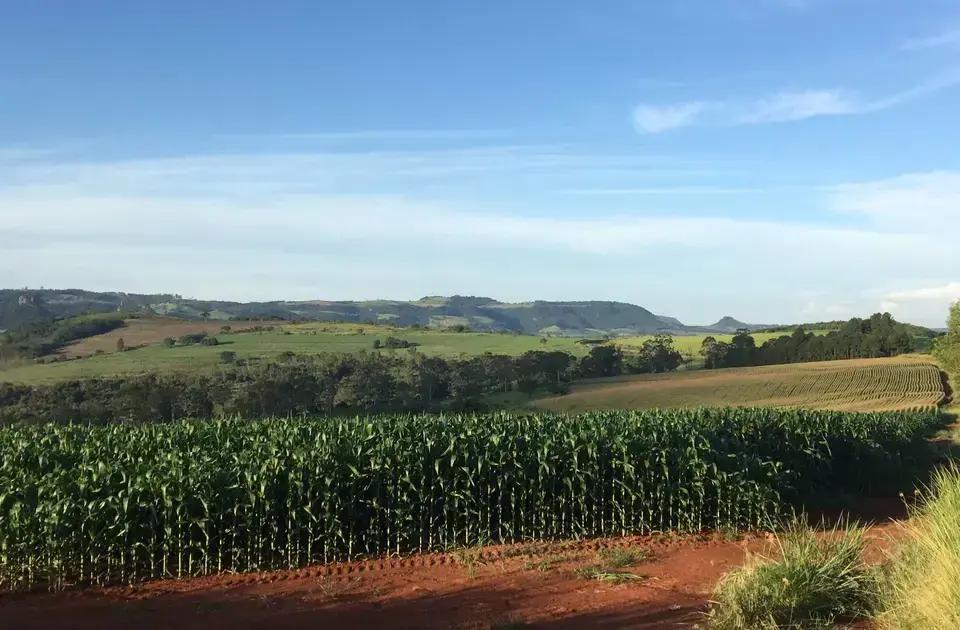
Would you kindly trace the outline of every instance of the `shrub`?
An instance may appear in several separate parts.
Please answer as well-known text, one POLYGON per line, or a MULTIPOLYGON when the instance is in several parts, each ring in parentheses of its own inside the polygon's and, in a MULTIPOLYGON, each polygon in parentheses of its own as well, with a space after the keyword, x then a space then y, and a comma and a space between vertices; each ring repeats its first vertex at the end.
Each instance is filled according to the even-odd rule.
POLYGON ((899 629, 960 628, 960 471, 955 466, 935 472, 925 503, 913 515, 906 527, 910 535, 909 541, 892 563, 884 590, 883 609, 876 619, 879 628, 899 629))
POLYGON ((204 339, 208 336, 206 332, 200 332, 198 333, 194 333, 186 334, 180 337, 177 341, 177 345, 192 345, 202 343, 204 339))
POLYGON ((709 626, 718 630, 772 630, 784 628, 833 628, 838 621, 852 621, 868 616, 876 603, 879 583, 876 570, 863 563, 864 540, 862 528, 839 524, 833 530, 820 535, 795 521, 778 539, 780 556, 775 559, 756 557, 749 559, 746 565, 731 572, 720 582, 714 593, 715 604, 708 616, 709 626))
POLYGON ((166 337, 161 343, 162 347, 167 348, 171 348, 175 346, 176 342, 172 337, 166 337))
POLYGON ((217 338, 209 336, 202 339, 201 344, 207 346, 216 346, 220 344, 217 338))
POLYGON ((236 361, 236 353, 232 351, 224 351, 219 354, 220 361, 223 363, 231 364, 236 361))

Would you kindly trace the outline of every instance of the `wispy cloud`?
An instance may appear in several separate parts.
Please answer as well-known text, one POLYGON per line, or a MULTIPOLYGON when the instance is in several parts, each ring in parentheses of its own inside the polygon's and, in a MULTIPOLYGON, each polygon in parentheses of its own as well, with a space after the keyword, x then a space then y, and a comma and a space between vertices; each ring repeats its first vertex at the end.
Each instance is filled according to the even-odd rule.
POLYGON ((897 302, 923 300, 951 301, 960 299, 960 282, 951 282, 946 284, 938 286, 926 287, 892 292, 887 295, 888 299, 897 302))
POLYGON ((923 173, 910 173, 882 180, 852 183, 835 186, 828 194, 829 207, 838 212, 865 218, 880 228, 898 230, 941 229, 945 226, 954 225, 960 220, 960 171, 934 171, 923 173))
MULTIPOLYGON (((876 307, 886 278, 896 278, 900 286, 933 286, 939 269, 960 269, 960 251, 939 224, 915 222, 906 230, 874 218, 878 211, 856 213, 856 208, 875 208, 884 194, 940 188, 930 179, 858 183, 828 193, 849 195, 834 209, 855 218, 840 227, 827 222, 748 218, 704 205, 682 212, 604 211, 601 201, 586 199, 576 214, 540 214, 520 200, 492 205, 485 199, 433 197, 418 190, 391 194, 396 169, 407 166, 419 175, 442 167, 491 169, 494 162, 561 173, 562 182, 583 168, 649 162, 650 158, 580 154, 561 150, 501 148, 496 151, 390 153, 201 155, 177 158, 78 164, 33 164, 0 171, 0 251, 16 254, 0 258, 0 275, 13 285, 72 285, 131 290, 171 290, 197 295, 242 298, 407 297, 440 292, 469 292, 506 298, 621 299, 656 307, 664 300, 680 300, 655 271, 671 259, 670 286, 698 285, 698 306, 660 311, 700 319, 703 300, 715 300, 754 319, 793 321, 811 298, 801 290, 830 288, 817 298, 818 305, 850 300, 850 312, 863 315, 876 307), (754 296, 730 297, 728 279, 745 273, 765 300, 759 305, 754 296), (858 290, 874 286, 873 296, 857 297, 858 290), (137 260, 138 265, 117 265, 116 260, 137 260), (804 252, 804 256, 783 256, 784 251, 804 252), (740 300, 761 312, 737 307, 740 300), (783 276, 797 279, 784 286, 783 276), (837 278, 838 267, 850 271, 837 278)), ((943 318, 937 307, 904 302, 903 317, 920 314, 932 323, 943 318)), ((738 193, 738 187, 676 186, 669 194, 738 193)), ((887 204, 922 214, 928 206, 904 192, 887 204)), ((609 194, 666 194, 654 186, 609 188, 609 194)))
POLYGON ((855 113, 862 109, 862 104, 858 103, 855 97, 838 90, 811 90, 795 92, 782 92, 756 101, 745 106, 743 114, 736 123, 745 124, 753 124, 792 121, 819 116, 841 115, 855 113))
POLYGON ((659 133, 678 128, 699 125, 732 126, 796 121, 819 117, 858 115, 890 109, 960 84, 960 70, 950 70, 904 90, 883 96, 868 98, 854 92, 839 88, 783 91, 748 101, 697 101, 664 105, 641 104, 636 107, 634 115, 635 126, 639 132, 659 133))
POLYGON ((903 41, 900 46, 900 50, 912 51, 943 47, 960 46, 960 28, 955 28, 934 35, 912 38, 903 41))
POLYGON ((218 136, 227 139, 247 140, 251 139, 262 140, 311 141, 393 141, 466 140, 504 138, 510 135, 510 131, 505 129, 488 129, 462 128, 460 129, 373 129, 342 131, 313 131, 248 134, 229 134, 218 136))
POLYGON ((689 102, 663 106, 649 105, 639 105, 634 109, 633 116, 634 124, 638 130, 648 133, 658 133, 674 129, 695 125, 710 105, 705 102, 689 102))

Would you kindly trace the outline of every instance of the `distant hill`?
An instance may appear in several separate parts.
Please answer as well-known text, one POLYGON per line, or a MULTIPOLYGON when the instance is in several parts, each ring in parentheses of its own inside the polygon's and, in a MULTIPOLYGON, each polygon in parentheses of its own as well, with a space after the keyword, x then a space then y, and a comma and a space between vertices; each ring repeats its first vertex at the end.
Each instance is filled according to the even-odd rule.
POLYGON ((609 301, 533 302, 507 303, 484 297, 464 296, 430 296, 413 301, 328 301, 322 300, 304 301, 240 302, 188 299, 172 294, 143 295, 118 292, 101 293, 79 290, 0 290, 0 329, 10 329, 32 321, 70 316, 90 312, 126 311, 193 319, 231 320, 244 319, 269 319, 392 323, 401 326, 417 325, 435 328, 462 326, 479 331, 508 331, 529 334, 575 336, 613 336, 663 333, 692 334, 707 332, 728 333, 740 328, 760 329, 727 316, 712 326, 689 326, 672 317, 657 315, 639 305, 609 301))

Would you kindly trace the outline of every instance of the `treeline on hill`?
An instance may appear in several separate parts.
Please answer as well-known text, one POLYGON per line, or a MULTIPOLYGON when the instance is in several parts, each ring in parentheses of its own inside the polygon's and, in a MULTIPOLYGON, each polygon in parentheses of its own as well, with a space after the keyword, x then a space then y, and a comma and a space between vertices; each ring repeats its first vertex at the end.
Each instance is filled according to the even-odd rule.
POLYGON ((852 318, 838 329, 821 336, 807 332, 800 326, 792 334, 770 339, 759 347, 747 330, 739 330, 730 342, 721 342, 712 337, 704 338, 701 350, 707 368, 737 367, 846 359, 888 357, 919 350, 912 331, 914 327, 896 322, 889 313, 877 314, 867 319, 852 318))
POLYGON ((127 314, 117 313, 113 314, 91 314, 56 320, 47 319, 30 322, 19 327, 0 334, 0 360, 22 358, 34 358, 53 353, 71 342, 88 337, 105 333, 124 326, 124 320, 131 316, 127 314))
POLYGON ((455 409, 482 409, 484 395, 517 390, 531 396, 539 387, 561 394, 572 379, 628 373, 662 372, 674 369, 682 362, 668 335, 649 340, 638 354, 625 355, 615 345, 596 346, 581 360, 565 352, 530 351, 518 357, 491 354, 453 359, 427 356, 417 352, 401 355, 384 353, 289 355, 280 361, 251 363, 236 359, 215 373, 157 373, 111 378, 76 380, 34 387, 0 383, 0 422, 105 422, 116 420, 155 422, 186 418, 237 416, 248 418, 326 414, 339 410, 352 411, 455 409))
POLYGON ((948 324, 948 330, 947 334, 937 339, 934 346, 934 354, 943 365, 944 369, 954 377, 954 387, 960 384, 956 379, 960 379, 960 301, 951 306, 948 324))

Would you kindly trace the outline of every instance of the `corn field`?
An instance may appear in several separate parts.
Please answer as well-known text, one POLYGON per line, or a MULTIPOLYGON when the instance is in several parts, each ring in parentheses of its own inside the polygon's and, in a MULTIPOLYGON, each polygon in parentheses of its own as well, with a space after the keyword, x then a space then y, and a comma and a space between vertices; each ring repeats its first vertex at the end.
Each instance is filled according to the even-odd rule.
POLYGON ((883 475, 901 474, 916 458, 937 416, 930 414, 854 414, 794 410, 722 409, 591 413, 578 416, 496 414, 452 416, 405 415, 345 419, 221 420, 142 425, 118 424, 97 427, 73 425, 16 426, 0 429, 0 588, 10 590, 137 582, 149 579, 284 568, 359 557, 443 549, 479 543, 618 535, 665 530, 766 527, 791 502, 829 486, 861 490, 883 475))

